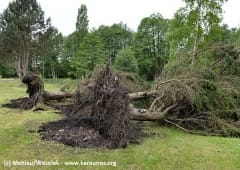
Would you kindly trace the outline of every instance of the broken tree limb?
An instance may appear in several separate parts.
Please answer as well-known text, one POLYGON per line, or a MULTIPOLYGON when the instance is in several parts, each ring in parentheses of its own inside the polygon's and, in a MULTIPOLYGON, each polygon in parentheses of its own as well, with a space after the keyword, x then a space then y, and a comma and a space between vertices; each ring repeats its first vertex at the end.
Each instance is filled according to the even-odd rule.
POLYGON ((150 112, 149 110, 141 109, 133 108, 130 113, 130 116, 132 120, 145 121, 150 121, 163 120, 165 116, 165 113, 161 112, 150 112))
POLYGON ((163 112, 153 112, 146 109, 142 109, 136 108, 131 104, 130 105, 130 116, 132 120, 145 121, 149 121, 164 120, 162 119, 166 118, 168 112, 166 111, 168 111, 174 107, 168 108, 170 109, 165 109, 165 111, 163 112))
POLYGON ((156 90, 152 90, 152 91, 139 92, 131 93, 128 94, 130 98, 130 99, 135 100, 139 100, 147 98, 150 96, 154 96, 157 92, 156 90))

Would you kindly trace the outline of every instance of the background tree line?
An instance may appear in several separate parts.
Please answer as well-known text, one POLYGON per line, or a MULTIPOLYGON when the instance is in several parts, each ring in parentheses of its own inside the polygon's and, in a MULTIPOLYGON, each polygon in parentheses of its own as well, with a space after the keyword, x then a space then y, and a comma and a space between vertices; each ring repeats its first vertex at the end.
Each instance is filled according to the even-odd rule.
POLYGON ((111 62, 114 68, 121 71, 138 73, 142 77, 147 80, 151 81, 159 77, 166 63, 176 60, 182 54, 189 56, 189 63, 202 62, 209 60, 205 57, 198 57, 197 53, 211 44, 224 43, 230 43, 239 47, 240 43, 240 28, 230 28, 226 25, 221 25, 222 17, 222 6, 225 0, 184 0, 186 5, 177 11, 173 19, 166 19, 159 13, 153 14, 142 19, 136 32, 123 23, 117 23, 110 26, 106 26, 102 25, 95 29, 89 30, 87 9, 87 5, 82 4, 78 11, 75 31, 67 36, 63 36, 56 28, 51 25, 51 20, 44 17, 44 13, 40 6, 36 0, 17 0, 10 3, 8 7, 0 16, 0 74, 4 77, 12 77, 17 76, 21 78, 28 70, 39 74, 45 78, 62 78, 66 77, 77 78, 87 77, 96 68, 107 62, 111 62))

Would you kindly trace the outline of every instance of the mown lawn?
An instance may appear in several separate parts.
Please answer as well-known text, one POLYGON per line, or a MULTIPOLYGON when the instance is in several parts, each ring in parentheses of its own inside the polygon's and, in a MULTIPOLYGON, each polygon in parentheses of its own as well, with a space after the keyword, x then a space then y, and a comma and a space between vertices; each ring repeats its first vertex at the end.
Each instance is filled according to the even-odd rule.
MULTIPOLYGON (((240 169, 240 139, 232 138, 210 137, 201 136, 188 134, 178 130, 162 127, 154 123, 149 122, 145 123, 146 130, 156 132, 156 137, 145 139, 141 145, 131 145, 125 149, 107 150, 85 149, 74 148, 57 143, 44 141, 40 140, 39 136, 37 132, 39 125, 44 122, 61 119, 60 115, 54 113, 54 111, 42 112, 22 111, 3 108, 0 106, 0 169, 95 169, 123 169, 139 170, 143 169, 156 170, 176 170, 180 169, 193 170, 236 170, 240 169), (4 160, 24 160, 29 161, 38 160, 47 161, 56 160, 62 163, 69 161, 117 161, 117 167, 105 166, 67 166, 63 165, 57 166, 37 166, 33 167, 29 166, 12 166, 11 168, 3 166, 4 160)), ((10 79, 0 79, 0 105, 6 102, 10 99, 20 97, 25 95, 25 86, 21 84, 18 80, 10 79)), ((60 88, 60 86, 49 81, 45 86, 47 90, 52 90, 60 88)))

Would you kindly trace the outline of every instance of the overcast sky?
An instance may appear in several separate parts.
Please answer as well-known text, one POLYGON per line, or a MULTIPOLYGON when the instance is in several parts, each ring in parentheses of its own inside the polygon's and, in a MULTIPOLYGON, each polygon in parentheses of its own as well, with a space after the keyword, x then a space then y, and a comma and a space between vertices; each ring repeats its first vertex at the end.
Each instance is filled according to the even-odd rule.
MULTIPOLYGON (((60 31, 65 35, 72 33, 75 29, 75 25, 77 16, 77 11, 81 4, 86 4, 88 9, 89 25, 90 28, 96 28, 100 25, 110 25, 121 22, 126 23, 131 29, 136 30, 142 18, 148 16, 153 13, 158 13, 162 14, 166 18, 172 18, 174 14, 184 3, 180 0, 38 0, 42 8, 45 12, 45 17, 51 17, 53 25, 60 31)), ((224 6, 224 23, 226 23, 231 27, 240 27, 240 0, 229 0, 224 6)), ((7 8, 8 4, 11 0, 0 0, 0 13, 2 13, 3 9, 7 8)))

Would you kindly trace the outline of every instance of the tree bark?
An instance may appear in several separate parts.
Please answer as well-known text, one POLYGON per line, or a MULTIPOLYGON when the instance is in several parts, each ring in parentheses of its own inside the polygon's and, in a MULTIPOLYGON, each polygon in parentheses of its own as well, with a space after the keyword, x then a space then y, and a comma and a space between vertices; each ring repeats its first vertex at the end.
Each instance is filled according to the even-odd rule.
POLYGON ((128 94, 130 98, 130 99, 135 100, 139 100, 147 98, 150 96, 154 96, 154 94, 158 91, 155 90, 150 91, 138 92, 130 93, 128 94))
POLYGON ((28 42, 26 42, 22 41, 21 44, 21 49, 18 55, 16 56, 15 61, 15 67, 18 77, 22 80, 24 76, 26 76, 28 72, 29 58, 29 53, 28 49, 29 47, 28 42))
POLYGON ((74 92, 64 92, 58 91, 60 92, 45 92, 43 95, 43 97, 45 101, 52 100, 60 100, 73 97, 74 96, 74 92))
POLYGON ((176 107, 177 105, 178 104, 174 104, 167 107, 160 111, 151 111, 146 109, 142 109, 136 108, 131 104, 130 105, 130 115, 132 120, 145 121, 150 121, 163 120, 167 118, 169 111, 176 107))
POLYGON ((163 120, 165 117, 167 113, 161 112, 152 112, 148 110, 144 109, 132 108, 130 110, 130 116, 132 120, 145 121, 150 121, 163 120))
MULTIPOLYGON (((70 98, 74 96, 75 92, 63 92, 60 91, 56 92, 45 92, 43 96, 46 100, 60 100, 66 98, 70 98)), ((150 96, 155 95, 153 94, 157 92, 153 90, 154 91, 146 92, 140 92, 130 93, 128 94, 130 98, 130 99, 135 100, 139 100, 147 98, 150 96)))

